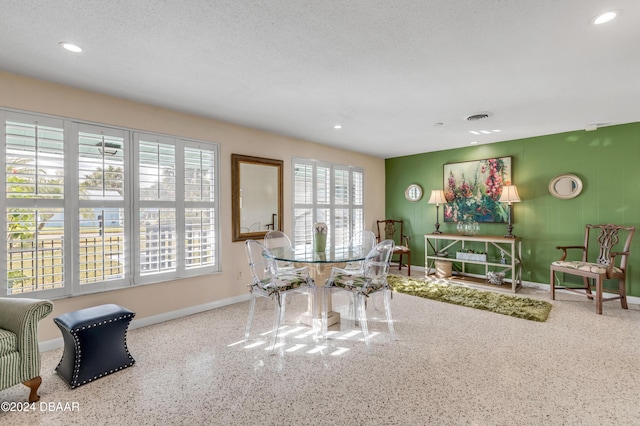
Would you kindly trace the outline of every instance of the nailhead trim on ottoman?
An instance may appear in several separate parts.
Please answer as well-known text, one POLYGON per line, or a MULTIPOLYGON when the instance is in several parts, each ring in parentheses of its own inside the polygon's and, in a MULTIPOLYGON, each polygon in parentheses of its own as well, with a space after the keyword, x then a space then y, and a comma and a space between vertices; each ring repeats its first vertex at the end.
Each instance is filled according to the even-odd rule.
POLYGON ((135 313, 116 304, 107 304, 67 313, 55 318, 54 321, 61 331, 64 342, 64 352, 61 360, 56 368, 58 375, 67 382, 72 389, 133 365, 135 361, 128 351, 126 337, 129 325, 135 313))

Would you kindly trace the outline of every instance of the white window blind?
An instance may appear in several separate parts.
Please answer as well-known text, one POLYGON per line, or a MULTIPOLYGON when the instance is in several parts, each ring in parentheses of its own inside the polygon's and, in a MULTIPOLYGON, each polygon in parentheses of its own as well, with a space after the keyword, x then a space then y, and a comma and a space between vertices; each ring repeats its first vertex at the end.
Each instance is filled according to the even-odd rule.
POLYGON ((6 245, 0 256, 7 295, 38 291, 55 290, 62 291, 66 283, 64 259, 65 251, 63 235, 64 229, 64 130, 62 120, 31 117, 27 115, 8 113, 1 115, 5 124, 5 131, 1 144, 4 152, 5 172, 1 183, 4 188, 4 213, 0 222, 5 232, 6 245))
POLYGON ((129 192, 129 179, 125 156, 129 138, 129 132, 118 129, 75 123, 73 128, 77 138, 78 166, 78 214, 77 218, 78 230, 78 242, 77 275, 79 285, 86 291, 100 290, 124 285, 131 266, 126 254, 125 228, 129 219, 124 215, 128 210, 129 192))
POLYGON ((153 135, 136 134, 135 139, 137 143, 138 152, 139 226, 139 251, 140 255, 139 274, 143 276, 167 272, 176 273, 178 266, 178 250, 176 200, 176 139, 158 137, 153 135))
POLYGON ((330 246, 347 246, 351 238, 355 233, 364 229, 363 178, 363 170, 356 168, 342 165, 318 162, 314 160, 300 159, 293 159, 293 234, 292 241, 297 251, 312 251, 313 234, 312 227, 314 223, 320 222, 327 223, 329 230, 327 241, 330 246))
POLYGON ((2 294, 49 298, 101 291, 133 285, 159 282, 181 277, 207 274, 219 271, 217 202, 218 144, 180 139, 31 114, 26 114, 0 109, 0 118, 5 125, 0 144, 4 171, 0 176, 0 187, 4 188, 0 226, 6 238, 0 253, 0 275, 5 277, 2 294))
POLYGON ((189 145, 184 148, 184 195, 185 213, 184 228, 185 236, 184 240, 185 248, 185 267, 189 269, 215 265, 216 261, 215 241, 216 237, 214 230, 216 218, 215 211, 215 184, 214 165, 216 161, 216 152, 210 147, 194 145, 189 145))
POLYGON ((139 208, 138 239, 139 264, 137 277, 142 282, 170 279, 215 271, 218 265, 216 245, 216 179, 217 145, 146 134, 136 133, 134 139, 137 147, 138 169, 137 197, 139 208))

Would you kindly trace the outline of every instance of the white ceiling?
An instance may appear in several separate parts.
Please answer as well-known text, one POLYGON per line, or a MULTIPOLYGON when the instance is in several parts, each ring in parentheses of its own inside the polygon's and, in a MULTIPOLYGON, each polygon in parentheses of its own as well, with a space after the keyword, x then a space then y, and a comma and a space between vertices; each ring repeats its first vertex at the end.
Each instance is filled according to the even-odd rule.
POLYGON ((0 0, 0 66, 2 70, 174 109, 386 158, 467 146, 474 140, 481 144, 587 128, 595 123, 601 126, 640 121, 640 0, 630 0, 116 0, 0 0), (622 11, 617 20, 600 26, 589 25, 590 18, 609 8, 622 11), (62 41, 74 42, 85 49, 80 55, 67 52, 57 45, 62 41), (465 116, 482 111, 494 112, 490 118, 475 122, 464 121, 465 116), (496 130, 501 133, 475 136, 469 130, 496 130), (337 122, 344 126, 339 131, 332 128, 337 122))

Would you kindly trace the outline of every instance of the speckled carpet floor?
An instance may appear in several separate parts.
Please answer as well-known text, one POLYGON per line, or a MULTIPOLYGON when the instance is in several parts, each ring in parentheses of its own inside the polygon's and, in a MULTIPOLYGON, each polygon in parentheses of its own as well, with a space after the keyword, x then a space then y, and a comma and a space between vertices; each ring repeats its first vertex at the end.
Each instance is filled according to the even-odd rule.
MULTIPOLYGON (((435 425, 636 425, 640 416, 640 371, 639 306, 624 311, 616 301, 605 304, 603 315, 596 315, 594 303, 574 295, 559 294, 547 322, 539 323, 397 293, 391 303, 398 340, 390 341, 380 298, 367 304, 373 351, 368 356, 359 329, 354 326, 347 297, 335 294, 333 307, 343 315, 342 323, 331 328, 328 340, 315 343, 308 327, 295 324, 296 316, 307 308, 305 297, 295 296, 287 307, 287 317, 278 354, 270 357, 267 347, 273 313, 272 305, 258 304, 252 339, 242 342, 248 306, 246 302, 128 332, 129 349, 137 362, 134 366, 72 390, 54 372, 63 349, 46 352, 42 356, 41 402, 25 412, 0 412, 0 425, 435 425)), ((0 392, 0 402, 23 402, 28 389, 21 385, 0 392)), ((518 294, 549 301, 548 292, 526 288, 518 294)))

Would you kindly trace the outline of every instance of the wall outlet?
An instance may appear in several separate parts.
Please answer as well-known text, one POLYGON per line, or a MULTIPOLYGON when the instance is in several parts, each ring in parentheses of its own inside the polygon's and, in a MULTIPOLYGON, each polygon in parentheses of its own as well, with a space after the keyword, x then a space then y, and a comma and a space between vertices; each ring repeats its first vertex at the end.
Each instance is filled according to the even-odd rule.
POLYGON ((242 272, 243 271, 238 270, 237 273, 237 280, 241 280, 243 275, 242 272))

